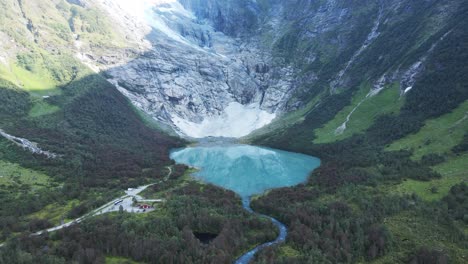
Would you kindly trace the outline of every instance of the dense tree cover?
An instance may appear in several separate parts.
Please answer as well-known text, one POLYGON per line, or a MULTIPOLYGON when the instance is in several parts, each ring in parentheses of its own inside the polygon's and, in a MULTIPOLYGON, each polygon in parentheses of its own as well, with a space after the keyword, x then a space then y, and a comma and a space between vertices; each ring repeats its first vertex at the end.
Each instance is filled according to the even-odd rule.
POLYGON ((23 185, 18 188, 8 188, 4 186, 0 188, 0 200, 3 205, 0 209, 0 225, 2 229, 1 240, 23 231, 37 231, 52 224, 43 219, 30 216, 50 205, 65 208, 70 201, 75 201, 69 212, 65 210, 62 214, 63 219, 78 217, 118 196, 119 192, 129 187, 135 187, 150 182, 155 182, 167 175, 165 166, 173 164, 168 155, 169 149, 180 145, 182 141, 168 136, 145 125, 131 106, 128 100, 99 75, 80 76, 81 77, 61 88, 58 95, 43 99, 49 104, 59 107, 59 111, 37 117, 30 117, 28 113, 33 102, 29 94, 17 90, 7 82, 0 82, 0 116, 9 117, 0 119, 0 127, 9 133, 38 143, 41 148, 58 154, 59 158, 53 159, 28 152, 2 137, 0 139, 0 160, 8 161, 45 174, 51 177, 53 182, 47 186, 37 186, 33 188, 23 185))
POLYGON ((302 253, 299 257, 285 258, 280 257, 275 250, 266 251, 258 259, 259 263, 270 263, 274 260, 278 263, 346 263, 355 262, 363 258, 371 260, 383 255, 391 249, 393 238, 385 226, 380 224, 381 220, 386 216, 393 214, 401 210, 411 208, 416 201, 412 197, 373 196, 369 195, 361 197, 355 193, 349 196, 349 202, 339 201, 323 202, 318 199, 322 193, 317 189, 304 190, 302 186, 293 196, 289 196, 290 192, 286 188, 273 191, 266 197, 259 198, 252 203, 253 207, 265 213, 273 215, 285 223, 290 229, 286 243, 302 253), (279 204, 288 204, 288 207, 278 207, 279 204))
MULTIPOLYGON (((61 107, 61 111, 38 119, 25 119, 9 129, 10 133, 38 142, 43 148, 62 155, 60 162, 45 160, 36 167, 40 168, 47 167, 48 163, 53 162, 53 169, 61 171, 52 174, 59 174, 63 177, 80 178, 80 184, 92 187, 126 185, 135 185, 141 183, 137 178, 144 176, 157 175, 163 166, 171 163, 168 156, 168 150, 181 142, 157 132, 146 126, 134 112, 126 98, 99 76, 88 76, 83 79, 77 81, 64 88, 64 94, 49 99, 61 107), (147 174, 142 173, 143 168, 147 174)), ((10 160, 18 161, 24 155, 18 155, 10 160)), ((26 164, 28 158, 22 158, 26 164)))
POLYGON ((420 249, 415 253, 415 254, 411 256, 409 261, 407 262, 410 264, 429 264, 433 263, 440 264, 445 264, 450 263, 449 261, 449 257, 443 252, 436 250, 424 247, 420 249))
MULTIPOLYGON (((378 190, 349 185, 338 189, 332 196, 319 188, 305 185, 292 188, 285 188, 272 191, 268 195, 255 200, 251 205, 256 209, 275 216, 289 226, 289 234, 287 238, 286 245, 294 249, 298 254, 285 255, 281 253, 282 244, 266 250, 257 257, 255 263, 353 263, 373 260, 392 252, 400 241, 394 238, 392 234, 382 222, 384 219, 408 210, 424 219, 437 219, 439 225, 446 226, 451 235, 452 241, 459 244, 460 248, 468 246, 465 234, 453 224, 453 220, 462 222, 466 220, 466 192, 467 188, 465 183, 453 187, 448 195, 443 199, 435 203, 428 203, 421 200, 416 195, 406 196, 388 195, 378 190), (285 203, 289 206, 277 206, 285 203)), ((410 254, 394 261, 400 263, 459 263, 454 261, 448 262, 450 256, 444 251, 439 248, 409 248, 410 254)))
MULTIPOLYGON (((426 180, 440 176, 428 167, 441 161, 438 156, 428 155, 419 162, 411 160, 409 152, 385 152, 384 147, 391 142, 418 130, 426 119, 446 113, 468 98, 466 67, 468 38, 466 19, 455 17, 448 34, 427 60, 426 68, 406 98, 401 112, 379 118, 366 133, 335 143, 312 146, 313 131, 330 120, 346 105, 361 83, 378 78, 390 68, 400 65, 402 56, 409 59, 401 64, 406 66, 428 50, 439 33, 408 55, 404 52, 420 39, 415 36, 424 31, 418 22, 403 15, 394 28, 378 39, 379 43, 365 52, 350 71, 349 89, 323 98, 318 106, 307 114, 304 121, 282 132, 262 138, 257 142, 275 147, 316 155, 322 158, 323 164, 305 185, 273 191, 253 202, 254 209, 274 216, 288 225, 290 232, 286 245, 298 252, 296 256, 287 256, 275 248, 267 249, 256 260, 261 263, 325 263, 371 261, 391 252, 397 242, 383 222, 384 218, 405 210, 411 210, 427 219, 439 213, 449 226, 454 221, 466 221, 466 185, 456 186, 441 203, 429 205, 413 197, 404 197, 381 194, 378 188, 384 184, 396 184, 407 178, 426 180)), ((130 109, 126 100, 99 76, 91 75, 75 81, 62 88, 63 94, 47 99, 48 103, 61 107, 59 112, 33 119, 26 116, 30 106, 26 94, 0 88, 0 98, 13 98, 0 106, 0 113, 12 114, 20 118, 13 124, 0 121, 10 133, 36 141, 44 148, 62 155, 57 161, 28 153, 0 138, 0 159, 17 162, 26 167, 40 169, 65 184, 44 190, 14 192, 10 190, 1 190, 0 225, 3 239, 14 233, 26 231, 31 232, 51 225, 45 220, 26 217, 47 205, 73 199, 81 201, 66 215, 73 217, 101 204, 115 194, 110 189, 133 187, 165 175, 164 166, 170 164, 166 150, 181 143, 146 127, 130 109)), ((169 193, 165 206, 146 216, 137 216, 124 213, 99 217, 54 234, 30 238, 27 233, 0 250, 0 263, 60 263, 74 261, 81 263, 101 263, 107 255, 118 255, 140 261, 159 263, 228 263, 254 245, 274 238, 276 234, 271 224, 246 214, 233 194, 213 187, 191 183, 169 193), (192 233, 218 234, 217 238, 207 246, 197 240, 192 233)), ((351 47, 338 62, 317 60, 303 70, 318 69, 322 73, 316 90, 304 94, 304 99, 317 94, 320 89, 327 89, 330 80, 353 53, 351 47)), ((434 249, 420 248, 401 262, 420 263, 444 263, 448 257, 434 249)), ((287 38, 276 43, 281 50, 291 54, 290 50, 300 46, 297 38, 287 38)), ((407 4, 410 10, 432 10, 428 1, 413 1, 407 4)), ((174 187, 168 183, 151 189, 155 192, 174 187)), ((355 35, 356 43, 360 43, 367 30, 355 35)), ((461 143, 454 151, 462 154, 467 149, 461 143)), ((370 16, 359 24, 370 22, 370 16)), ((225 26, 220 16, 219 26, 225 26)), ((295 52, 302 58, 302 52, 295 52)))
MULTIPOLYGON (((312 143, 314 136, 313 130, 325 124, 348 103, 353 92, 363 80, 362 76, 369 78, 368 71, 357 74, 353 88, 336 95, 327 95, 316 108, 312 109, 305 117, 304 121, 280 132, 274 132, 256 139, 256 143, 278 148, 301 152, 317 156, 322 159, 322 165, 312 175, 308 183, 292 189, 298 195, 291 195, 291 191, 284 189, 273 191, 253 202, 253 207, 263 213, 270 214, 285 222, 290 229, 290 235, 287 240, 286 245, 294 249, 297 254, 285 255, 280 247, 268 249, 257 258, 257 263, 347 263, 375 259, 392 251, 392 245, 400 241, 392 241, 392 236, 383 223, 384 218, 405 210, 411 210, 423 218, 433 218, 435 213, 440 214, 441 225, 453 226, 453 220, 464 221, 466 213, 465 185, 454 187, 444 202, 429 204, 419 201, 417 197, 389 196, 381 193, 381 186, 389 186, 400 183, 403 179, 429 180, 441 176, 429 167, 442 162, 446 159, 438 155, 430 154, 417 161, 410 159, 412 153, 407 151, 386 152, 385 148, 388 144, 409 134, 417 132, 428 118, 433 118, 449 112, 463 102, 468 99, 468 84, 466 62, 468 58, 468 34, 466 30, 467 22, 459 17, 451 25, 450 33, 434 47, 434 52, 428 57, 425 69, 413 88, 406 96, 401 112, 379 117, 366 132, 341 141, 326 144, 316 145, 312 143), (337 197, 342 197, 344 192, 346 198, 336 201, 337 197)), ((430 249, 415 249, 414 254, 398 261, 412 263, 443 263, 448 259, 445 253, 430 249)), ((462 248, 467 238, 459 231, 453 231, 462 248)), ((466 152, 465 140, 452 150, 459 154, 466 152)), ((398 58, 402 56, 389 54, 389 58, 398 58)), ((380 52, 371 48, 367 52, 380 52)), ((377 66, 373 69, 378 71, 381 66, 377 66)), ((388 51, 397 52, 389 47, 388 51)), ((442 38, 440 34, 433 38, 442 38)), ((424 51, 431 47, 426 45, 424 51)), ((354 72, 360 68, 353 67, 354 72)))
POLYGON ((464 152, 468 152, 468 133, 466 133, 461 143, 456 146, 452 149, 453 152, 459 154, 464 152))
POLYGON ((32 255, 43 263, 60 263, 74 261, 78 263, 103 263, 106 256, 121 256, 148 263, 230 263, 242 253, 257 244, 272 240, 277 236, 277 232, 271 222, 266 219, 247 213, 242 207, 239 199, 233 192, 224 190, 210 185, 205 185, 191 181, 185 186, 178 188, 168 193, 168 200, 166 204, 157 206, 156 211, 145 215, 138 215, 126 213, 117 213, 88 220, 76 226, 53 233, 35 237, 24 236, 13 242, 6 249, 0 250, 0 263, 16 263, 20 259, 25 258, 24 263, 33 263, 27 258, 32 255), (204 232, 217 235, 215 239, 208 244, 204 244, 194 236, 195 232, 204 232))
POLYGON ((0 96, 1 100, 0 105, 0 118, 5 121, 22 115, 26 114, 30 108, 30 102, 28 94, 19 90, 15 88, 13 84, 12 84, 7 81, 0 79, 0 96))
POLYGON ((443 200, 447 205, 449 215, 455 220, 463 221, 466 224, 468 224, 468 187, 466 183, 462 183, 451 188, 450 192, 443 200))

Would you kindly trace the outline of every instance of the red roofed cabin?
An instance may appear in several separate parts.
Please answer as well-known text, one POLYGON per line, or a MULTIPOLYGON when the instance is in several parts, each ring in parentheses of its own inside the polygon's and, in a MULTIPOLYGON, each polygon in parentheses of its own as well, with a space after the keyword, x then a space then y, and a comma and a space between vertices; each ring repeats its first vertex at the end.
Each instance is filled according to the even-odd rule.
POLYGON ((142 209, 148 209, 152 208, 152 206, 145 204, 141 205, 139 205, 139 208, 142 209))

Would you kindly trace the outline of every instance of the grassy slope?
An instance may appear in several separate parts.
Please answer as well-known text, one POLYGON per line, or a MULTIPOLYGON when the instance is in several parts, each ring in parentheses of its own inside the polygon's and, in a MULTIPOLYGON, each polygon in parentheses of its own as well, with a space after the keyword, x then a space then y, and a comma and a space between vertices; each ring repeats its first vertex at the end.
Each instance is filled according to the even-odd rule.
POLYGON ((419 159, 423 156, 430 153, 447 154, 455 146, 460 143, 464 135, 468 130, 468 101, 465 101, 464 103, 450 113, 444 115, 434 119, 428 120, 426 122, 419 132, 405 137, 391 144, 387 149, 388 151, 405 149, 413 151, 413 159, 419 159))
POLYGON ((304 116, 306 116, 310 111, 316 107, 323 95, 323 93, 314 97, 307 105, 300 109, 296 111, 291 112, 277 118, 271 123, 266 126, 259 129, 250 134, 242 139, 248 142, 252 140, 257 137, 261 137, 263 135, 273 133, 279 133, 296 124, 301 124, 304 120, 304 116))
POLYGON ((82 8, 62 0, 52 1, 22 1, 22 8, 13 0, 0 2, 0 55, 8 54, 0 63, 0 127, 10 133, 38 143, 44 149, 60 152, 63 156, 56 160, 49 160, 29 153, 0 137, 0 177, 0 190, 2 203, 15 204, 17 209, 4 206, 0 211, 3 232, 0 241, 9 236, 12 229, 16 233, 26 230, 31 219, 48 219, 51 224, 58 224, 76 206, 81 206, 86 211, 106 202, 123 189, 122 184, 136 186, 155 177, 159 169, 171 163, 167 154, 168 147, 179 145, 180 141, 154 130, 144 118, 135 112, 128 100, 112 87, 106 80, 83 65, 74 57, 74 41, 78 35, 82 45, 94 51, 125 47, 125 42, 104 15, 94 8, 82 8), (46 182, 54 182, 45 196, 41 190, 39 197, 35 197, 30 188, 44 187, 46 182), (32 28, 27 28, 28 19, 32 28))
POLYGON ((424 126, 417 133, 409 135, 392 143, 386 150, 388 151, 405 150, 411 150, 413 154, 411 159, 419 160, 422 156, 435 153, 440 154, 447 158, 446 161, 433 167, 433 169, 442 175, 442 178, 429 181, 420 181, 409 179, 397 185, 391 187, 391 192, 399 194, 410 194, 414 193, 426 201, 437 201, 448 194, 451 187, 461 182, 466 182, 468 179, 468 154, 455 155, 450 150, 462 141, 464 135, 468 129, 468 120, 466 117, 468 109, 468 101, 467 101, 451 112, 434 119, 427 120, 424 126))
POLYGON ((459 242, 454 236, 458 236, 457 232, 453 227, 441 224, 438 220, 425 216, 423 217, 410 211, 406 211, 384 220, 384 224, 388 227, 397 242, 391 253, 372 263, 403 263, 407 261, 408 257, 414 250, 424 246, 446 252, 450 257, 450 263, 466 263, 468 259, 467 251, 464 245, 459 242))
POLYGON ((451 187, 462 182, 468 182, 468 168, 466 164, 468 164, 468 154, 463 155, 450 157, 447 161, 441 164, 434 166, 433 169, 441 174, 443 178, 426 181, 420 181, 408 179, 401 183, 393 186, 386 186, 385 188, 392 193, 401 195, 408 194, 416 194, 422 199, 428 201, 438 201, 448 194, 451 187))
POLYGON ((353 97, 351 104, 338 113, 334 118, 322 127, 315 130, 316 139, 314 141, 315 144, 327 143, 347 138, 357 133, 362 133, 371 126, 376 118, 384 114, 397 113, 404 101, 404 97, 400 97, 400 91, 398 85, 394 85, 387 88, 376 95, 371 97, 366 97, 369 91, 369 87, 367 86, 362 87, 353 97), (343 134, 336 134, 335 132, 338 127, 341 126, 351 112, 355 107, 356 109, 351 116, 346 129, 343 134), (360 101, 363 103, 359 105, 360 101))
POLYGON ((7 188, 16 187, 25 184, 25 185, 37 187, 47 187, 52 179, 44 173, 25 168, 17 164, 6 162, 0 160, 0 186, 9 187, 7 188))
MULTIPOLYGON (((353 175, 357 172, 354 167, 359 167, 358 162, 366 164, 369 159, 378 161, 382 157, 381 164, 373 164, 369 171, 372 177, 381 177, 378 172, 387 174, 384 164, 392 164, 392 155, 402 162, 397 168, 395 180, 378 181, 371 187, 363 188, 350 184, 338 190, 331 190, 332 194, 321 194, 317 201, 321 207, 332 201, 342 201, 352 208, 355 201, 367 200, 369 205, 382 196, 386 198, 394 195, 401 197, 415 193, 421 200, 417 207, 388 215, 381 223, 386 226, 395 238, 392 247, 383 258, 378 258, 376 263, 404 263, 408 261, 408 256, 424 245, 436 249, 441 249, 448 254, 453 263, 466 263, 467 250, 459 231, 453 229, 448 218, 433 220, 438 214, 426 214, 422 208, 444 212, 444 204, 440 201, 452 186, 467 180, 468 160, 467 154, 456 156, 449 151, 456 145, 459 144, 467 130, 464 121, 455 127, 450 127, 466 114, 466 78, 462 78, 466 68, 458 57, 466 56, 466 50, 453 43, 466 43, 466 30, 457 21, 454 33, 438 47, 429 61, 426 73, 416 85, 417 89, 407 94, 404 100, 400 100, 397 86, 393 93, 380 94, 379 104, 373 103, 374 97, 365 108, 366 101, 356 110, 348 124, 348 131, 337 138, 334 134, 335 129, 342 124, 348 114, 366 95, 366 91, 362 89, 355 93, 351 100, 344 108, 340 108, 331 118, 317 118, 323 114, 318 111, 312 111, 305 116, 306 121, 288 128, 282 133, 272 133, 255 138, 255 143, 291 150, 299 151, 332 159, 338 168, 348 166, 342 171, 331 170, 313 174, 309 184, 299 190, 314 188, 317 178, 330 178, 330 182, 340 174, 353 175), (410 164, 404 153, 384 151, 386 145, 392 145, 389 149, 398 150, 410 145, 414 151, 412 159, 416 160, 426 153, 446 153, 447 161, 432 168, 441 174, 443 178, 427 181, 405 180, 399 177, 405 172, 399 170, 410 164), (348 192, 352 194, 344 198, 339 192, 348 192), (426 137, 434 140, 424 146, 426 137), (430 192, 433 186, 437 187, 437 193, 430 192), (322 145, 311 144, 312 139, 316 143, 327 143, 322 145), (425 121, 425 126, 418 126, 425 121), (380 115, 386 118, 376 118, 380 115), (316 138, 312 135, 314 130, 316 138)), ((405 49, 408 42, 401 44, 391 42, 401 40, 402 35, 417 39, 412 32, 417 32, 417 17, 413 16, 409 21, 397 21, 395 29, 382 33, 378 44, 362 54, 361 58, 351 70, 356 76, 372 74, 372 70, 385 66, 387 71, 393 62, 397 68, 401 63, 409 65, 410 61, 420 57, 430 44, 420 40, 416 40, 419 44, 410 49, 405 49), (391 61, 400 57, 403 62, 391 61), (390 57, 385 60, 379 59, 386 56, 390 57), (368 65, 373 65, 373 69, 369 69, 368 65), (379 65, 378 61, 387 63, 379 65)), ((285 245, 263 254, 260 264, 276 256, 282 263, 310 256, 315 251, 296 246, 290 240, 285 245)), ((292 209, 278 205, 289 200, 297 200, 287 197, 288 192, 277 201, 276 209, 268 211, 269 207, 263 206, 262 211, 276 214, 281 220, 291 209, 291 217, 298 219, 305 216, 310 206, 294 208, 294 204, 288 204, 292 209)), ((333 109, 333 102, 321 101, 320 109, 333 109)), ((308 226, 320 235, 321 227, 308 226)), ((278 198, 269 193, 265 200, 278 198)), ((426 41, 430 34, 425 26, 426 41)), ((319 242, 319 251, 328 252, 322 248, 319 242)), ((298 198, 304 204, 310 201, 298 198)), ((323 166, 329 162, 324 160, 323 166)), ((413 174, 425 173, 421 171, 413 174)))
POLYGON ((66 85, 76 77, 76 70, 82 65, 74 58, 75 52, 75 40, 79 40, 80 46, 97 53, 101 50, 111 50, 115 48, 122 48, 127 46, 121 33, 114 28, 107 16, 92 5, 86 8, 70 4, 65 0, 43 1, 21 1, 19 5, 17 1, 10 0, 0 3, 0 28, 2 43, 0 51, 9 55, 0 65, 0 78, 8 81, 23 89, 45 95, 51 95, 58 86, 66 85))
POLYGON ((70 200, 68 201, 62 201, 55 203, 50 204, 46 206, 39 211, 32 214, 28 216, 28 219, 46 219, 55 226, 62 224, 62 220, 65 223, 72 221, 74 219, 69 219, 66 214, 75 206, 77 205, 82 201, 78 200, 70 200))

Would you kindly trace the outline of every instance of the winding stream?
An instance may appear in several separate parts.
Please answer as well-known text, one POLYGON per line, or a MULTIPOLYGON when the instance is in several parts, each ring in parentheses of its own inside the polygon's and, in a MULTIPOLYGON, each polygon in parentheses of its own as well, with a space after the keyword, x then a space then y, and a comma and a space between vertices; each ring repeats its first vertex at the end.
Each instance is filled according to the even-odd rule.
POLYGON ((240 258, 236 260, 235 264, 246 264, 248 263, 252 260, 256 253, 260 251, 265 248, 281 243, 285 241, 287 236, 287 227, 276 219, 272 217, 254 212, 251 208, 250 205, 250 198, 244 198, 242 199, 243 207, 249 212, 264 217, 269 218, 272 222, 278 229, 279 230, 279 234, 277 238, 273 241, 262 244, 256 247, 250 251, 241 256, 240 258))
POLYGON ((264 217, 269 218, 272 222, 279 230, 279 236, 273 241, 262 244, 249 251, 236 260, 235 264, 244 264, 248 263, 252 260, 256 253, 263 249, 286 241, 287 229, 285 225, 272 217, 260 214, 253 211, 250 206, 250 197, 263 193, 267 190, 275 188, 294 186, 307 180, 309 173, 320 165, 320 160, 314 157, 301 154, 266 148, 247 145, 231 144, 215 145, 192 147, 175 150, 171 152, 171 158, 180 163, 189 165, 201 169, 193 176, 199 179, 236 192, 242 199, 243 206, 248 212, 264 217))

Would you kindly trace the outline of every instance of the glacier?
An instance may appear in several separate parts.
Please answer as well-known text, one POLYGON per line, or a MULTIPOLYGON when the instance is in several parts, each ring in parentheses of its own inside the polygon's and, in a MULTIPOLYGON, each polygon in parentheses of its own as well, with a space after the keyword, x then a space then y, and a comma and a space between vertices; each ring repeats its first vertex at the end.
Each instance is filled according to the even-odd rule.
POLYGON ((242 137, 268 124, 284 111, 285 105, 293 92, 293 71, 292 67, 275 66, 269 53, 261 49, 258 40, 233 36, 216 29, 214 21, 202 17, 181 1, 173 0, 114 0, 97 0, 125 32, 126 38, 138 43, 138 54, 132 58, 125 57, 118 61, 100 67, 109 81, 137 107, 164 125, 170 127, 180 135, 194 138, 213 137, 242 137))
POLYGON ((227 137, 238 138, 249 135, 253 131, 262 127, 272 122, 276 115, 267 112, 260 109, 258 104, 245 105, 235 102, 231 102, 221 115, 206 118, 200 123, 196 123, 185 120, 177 116, 173 116, 173 121, 183 134, 195 138, 200 138, 212 136, 215 137, 227 137))

